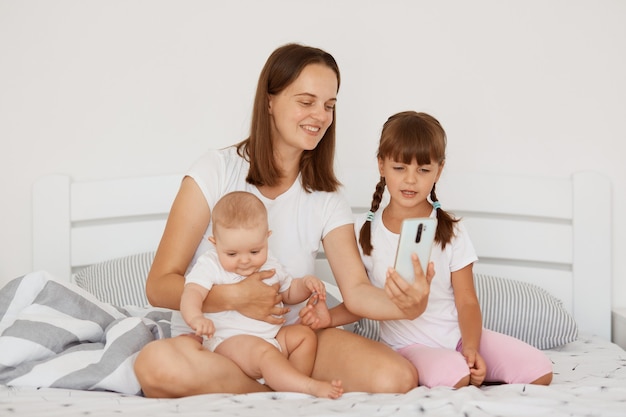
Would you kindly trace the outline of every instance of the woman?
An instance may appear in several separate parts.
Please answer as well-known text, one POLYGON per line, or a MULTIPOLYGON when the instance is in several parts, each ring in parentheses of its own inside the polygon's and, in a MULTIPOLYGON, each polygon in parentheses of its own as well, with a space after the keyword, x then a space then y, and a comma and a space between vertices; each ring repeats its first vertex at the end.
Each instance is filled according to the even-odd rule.
MULTIPOLYGON (((337 191, 340 185, 333 171, 335 139, 335 107, 340 81, 339 70, 333 56, 319 49, 290 43, 275 50, 268 59, 261 73, 257 89, 249 138, 232 147, 208 152, 193 165, 183 180, 173 205, 147 281, 147 296, 154 306, 179 309, 185 274, 209 243, 207 238, 211 235, 211 209, 220 197, 230 191, 240 190, 252 192, 262 200, 268 209, 272 252, 294 277, 313 273, 315 257, 321 241, 346 305, 354 314, 375 319, 415 318, 423 312, 426 306, 432 272, 428 279, 417 264, 415 284, 409 285, 397 275, 391 276, 384 290, 371 286, 360 258, 353 229, 353 218, 348 204, 337 191)), ((135 371, 145 395, 152 397, 174 397, 217 392, 242 393, 269 390, 265 386, 248 377, 229 359, 203 349, 200 341, 189 335, 151 342, 137 356, 135 371)), ((318 346, 312 378, 326 380, 341 379, 345 391, 388 392, 406 392, 417 385, 417 373, 409 362, 384 345, 340 329, 328 328, 318 331, 318 346)), ((284 323, 286 310, 274 306, 281 301, 276 287, 269 287, 261 281, 273 275, 273 271, 261 271, 236 284, 214 286, 203 305, 205 312, 235 310, 247 316, 273 323, 284 323)))

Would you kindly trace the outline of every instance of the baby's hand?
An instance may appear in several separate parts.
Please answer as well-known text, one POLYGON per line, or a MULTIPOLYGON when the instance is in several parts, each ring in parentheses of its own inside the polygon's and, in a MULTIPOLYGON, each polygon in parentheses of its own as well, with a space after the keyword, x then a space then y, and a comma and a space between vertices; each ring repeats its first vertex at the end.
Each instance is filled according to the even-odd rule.
POLYGON ((204 336, 211 337, 215 331, 215 327, 213 321, 201 315, 192 319, 189 324, 192 329, 195 330, 195 334, 198 336, 204 336))
POLYGON ((316 277, 312 275, 307 275, 302 278, 305 285, 312 295, 317 295, 319 301, 326 301, 326 291, 324 282, 316 277))
POLYGON ((330 313, 326 304, 324 301, 320 301, 317 294, 313 294, 308 301, 306 306, 300 310, 299 315, 300 319, 300 323, 310 327, 313 330, 330 327, 332 323, 330 313))

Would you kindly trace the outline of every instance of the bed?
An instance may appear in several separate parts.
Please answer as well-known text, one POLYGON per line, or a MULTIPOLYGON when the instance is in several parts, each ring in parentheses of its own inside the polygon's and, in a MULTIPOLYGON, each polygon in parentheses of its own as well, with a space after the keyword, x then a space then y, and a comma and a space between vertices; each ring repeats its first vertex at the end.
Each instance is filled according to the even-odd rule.
MULTIPOLYGON (((545 350, 555 365, 552 386, 504 385, 452 389, 418 387, 405 394, 348 393, 338 400, 318 399, 299 393, 215 394, 173 399, 149 399, 137 394, 132 375, 132 359, 143 343, 167 335, 168 311, 149 307, 142 287, 170 207, 182 177, 178 175, 80 181, 64 175, 49 175, 38 180, 33 187, 33 273, 11 280, 0 293, 0 415, 93 416, 125 415, 342 416, 534 416, 626 416, 626 352, 611 342, 611 185, 604 175, 592 172, 578 172, 566 178, 465 173, 445 172, 437 187, 443 207, 463 217, 481 259, 475 266, 475 280, 486 327, 514 335, 545 350), (103 360, 123 337, 133 340, 115 371, 103 360), (55 354, 39 346, 58 342, 49 326, 63 327, 58 335, 72 341, 55 354), (26 369, 20 368, 28 355, 38 356, 26 369), (85 304, 90 312, 103 312, 98 317, 83 317, 85 304), (89 350, 81 351, 83 339, 91 342, 89 350), (69 363, 73 372, 56 369, 69 363), (29 333, 18 326, 28 322, 29 333), (49 376, 64 373, 61 378, 49 376)), ((366 211, 375 181, 368 172, 341 176, 355 213, 366 211)), ((326 282, 330 293, 340 301, 341 297, 324 256, 320 251, 317 272, 326 282)), ((351 330, 376 338, 376 322, 364 321, 351 330)))

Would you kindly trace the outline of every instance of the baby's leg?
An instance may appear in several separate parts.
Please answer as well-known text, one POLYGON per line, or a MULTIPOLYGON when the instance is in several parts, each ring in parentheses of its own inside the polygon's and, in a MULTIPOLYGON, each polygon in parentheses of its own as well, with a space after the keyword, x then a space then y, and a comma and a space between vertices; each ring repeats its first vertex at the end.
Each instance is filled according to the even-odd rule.
POLYGON ((340 381, 327 382, 315 380, 297 370, 277 348, 263 339, 254 336, 244 335, 238 335, 229 338, 216 347, 215 352, 227 357, 237 364, 247 375, 255 379, 264 378, 267 385, 276 391, 301 392, 321 397, 334 398, 340 397, 343 392, 340 381))
POLYGON ((276 336, 276 339, 280 345, 283 353, 289 360, 293 366, 303 374, 310 376, 313 369, 317 348, 317 337, 314 331, 306 326, 297 324, 282 327, 276 336))

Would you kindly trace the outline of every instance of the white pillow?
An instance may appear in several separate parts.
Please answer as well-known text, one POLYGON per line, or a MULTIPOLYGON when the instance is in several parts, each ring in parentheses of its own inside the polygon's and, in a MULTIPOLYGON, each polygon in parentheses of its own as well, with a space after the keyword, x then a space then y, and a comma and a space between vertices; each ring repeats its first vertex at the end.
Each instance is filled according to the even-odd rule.
POLYGON ((148 307, 149 303, 145 291, 145 284, 155 253, 151 252, 146 252, 115 259, 92 265, 77 272, 74 277, 76 284, 92 294, 101 301, 121 307, 127 306, 148 307))

